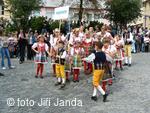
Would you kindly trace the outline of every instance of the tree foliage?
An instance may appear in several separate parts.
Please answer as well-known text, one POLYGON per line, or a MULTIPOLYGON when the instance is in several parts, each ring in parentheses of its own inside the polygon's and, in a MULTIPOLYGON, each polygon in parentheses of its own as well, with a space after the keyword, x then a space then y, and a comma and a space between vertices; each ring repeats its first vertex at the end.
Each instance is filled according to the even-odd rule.
POLYGON ((136 19, 140 16, 141 16, 141 0, 110 0, 106 3, 107 11, 108 9, 108 14, 106 15, 108 18, 109 19, 115 23, 116 24, 127 26, 126 25, 136 19))
POLYGON ((40 4, 42 4, 42 0, 6 0, 6 7, 11 14, 11 18, 14 23, 17 24, 18 29, 19 28, 21 28, 25 30, 27 29, 28 21, 29 17, 32 13, 32 11, 36 11, 40 9, 40 4))

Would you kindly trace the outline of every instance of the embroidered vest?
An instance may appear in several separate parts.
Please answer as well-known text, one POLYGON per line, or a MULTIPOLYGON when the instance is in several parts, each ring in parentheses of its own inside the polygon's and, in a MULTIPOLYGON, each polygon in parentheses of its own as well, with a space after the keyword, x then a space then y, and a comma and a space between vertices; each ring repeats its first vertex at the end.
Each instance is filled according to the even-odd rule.
POLYGON ((42 54, 42 55, 45 54, 45 50, 46 52, 45 47, 45 43, 44 45, 43 43, 41 47, 38 43, 37 48, 38 52, 42 54))
POLYGON ((60 57, 64 54, 62 53, 66 50, 63 48, 59 49, 58 50, 57 56, 59 57, 56 57, 56 61, 55 62, 59 64, 64 65, 65 63, 65 59, 63 59, 60 57))
POLYGON ((106 61, 106 56, 104 52, 95 52, 94 68, 97 69, 103 69, 104 68, 104 64, 106 61))

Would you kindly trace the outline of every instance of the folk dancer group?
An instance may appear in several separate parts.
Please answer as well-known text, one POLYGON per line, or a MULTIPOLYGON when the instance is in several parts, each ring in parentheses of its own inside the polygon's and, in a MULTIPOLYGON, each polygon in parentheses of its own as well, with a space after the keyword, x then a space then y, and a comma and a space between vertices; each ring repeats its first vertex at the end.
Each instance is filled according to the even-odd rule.
POLYGON ((37 65, 36 76, 35 76, 37 79, 39 74, 42 79, 43 77, 42 72, 43 74, 44 64, 47 62, 46 53, 50 56, 54 75, 56 76, 57 80, 55 84, 55 86, 60 86, 60 90, 61 89, 65 88, 67 80, 68 82, 70 77, 70 75, 73 74, 73 82, 79 82, 80 78, 80 72, 82 68, 83 65, 84 69, 84 73, 87 75, 93 73, 93 94, 91 98, 92 100, 97 101, 97 90, 101 92, 103 96, 103 102, 106 102, 107 98, 106 86, 107 82, 112 85, 112 77, 114 76, 113 71, 114 67, 114 62, 116 63, 115 68, 118 68, 118 63, 120 64, 120 68, 122 71, 123 67, 123 61, 125 57, 125 65, 127 65, 131 66, 131 50, 130 46, 132 42, 131 38, 130 33, 126 32, 122 35, 124 36, 117 35, 113 38, 110 33, 109 31, 109 27, 104 26, 102 27, 100 32, 94 32, 94 31, 91 26, 84 34, 83 30, 83 26, 79 27, 81 28, 77 28, 73 29, 69 35, 65 37, 65 36, 61 35, 59 29, 55 29, 53 34, 51 35, 50 39, 50 43, 51 47, 49 49, 48 46, 44 41, 44 36, 42 35, 41 34, 38 38, 38 42, 33 45, 32 48, 36 53, 35 62, 37 65), (101 88, 100 82, 102 83, 102 87, 101 88), (124 53, 124 49, 125 51, 125 56, 124 53))

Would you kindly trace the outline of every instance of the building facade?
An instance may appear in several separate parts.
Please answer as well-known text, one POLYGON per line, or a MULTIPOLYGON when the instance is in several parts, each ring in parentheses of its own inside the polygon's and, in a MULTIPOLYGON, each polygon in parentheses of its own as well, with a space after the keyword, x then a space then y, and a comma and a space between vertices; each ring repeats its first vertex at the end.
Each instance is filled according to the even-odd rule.
POLYGON ((141 15, 143 15, 136 20, 135 21, 135 22, 129 24, 129 25, 136 26, 142 26, 142 27, 150 29, 150 0, 141 0, 141 7, 142 5, 141 10, 141 15))
MULTIPOLYGON (((33 12, 32 16, 42 16, 50 18, 53 18, 54 10, 56 7, 65 6, 70 6, 69 13, 69 17, 70 15, 69 19, 75 21, 79 20, 78 19, 79 6, 80 0, 43 0, 43 4, 40 11, 36 12, 33 12)), ((95 21, 93 20, 97 21, 102 22, 106 24, 109 24, 109 21, 103 18, 105 11, 103 10, 104 6, 104 2, 102 2, 102 1, 98 3, 98 7, 99 6, 101 7, 96 9, 93 4, 90 4, 92 3, 88 1, 90 0, 84 0, 83 3, 83 19, 86 21, 95 21)))
MULTIPOLYGON (((33 12, 32 15, 33 16, 42 16, 50 18, 53 18, 54 10, 56 7, 65 6, 70 6, 69 17, 70 15, 69 19, 75 21, 79 20, 78 19, 79 6, 80 0, 43 0, 43 5, 42 3, 40 11, 33 12)), ((90 2, 88 1, 90 0, 83 0, 83 19, 86 21, 95 21, 93 20, 97 21, 105 23, 105 24, 109 24, 109 21, 103 18, 105 11, 103 10, 104 8, 104 3, 105 2, 102 2, 106 0, 100 0, 97 5, 98 6, 100 7, 96 9, 94 5, 90 2)), ((5 5, 5 0, 0 0, 0 18, 2 17, 8 20, 10 20, 11 15, 10 14, 4 7, 5 5)))
POLYGON ((5 6, 5 0, 0 0, 0 18, 4 18, 5 19, 10 20, 10 14, 4 6, 5 6))
POLYGON ((150 29, 150 0, 143 0, 143 27, 146 27, 150 29))

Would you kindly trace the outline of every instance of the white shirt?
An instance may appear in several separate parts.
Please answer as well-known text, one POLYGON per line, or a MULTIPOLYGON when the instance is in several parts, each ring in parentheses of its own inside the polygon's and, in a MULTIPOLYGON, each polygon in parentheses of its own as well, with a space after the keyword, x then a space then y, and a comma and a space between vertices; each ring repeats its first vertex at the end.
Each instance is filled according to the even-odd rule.
POLYGON ((107 61, 108 61, 112 62, 113 60, 113 59, 109 54, 109 53, 113 53, 117 52, 117 50, 115 46, 113 45, 111 45, 107 48, 109 49, 102 48, 102 52, 103 50, 106 54, 106 57, 107 61))
POLYGON ((44 44, 39 44, 41 43, 37 44, 39 43, 34 43, 32 47, 33 48, 35 48, 39 46, 41 47, 45 44, 45 50, 48 51, 48 47, 49 48, 47 44, 44 43, 44 44))
POLYGON ((29 40, 29 44, 32 44, 32 36, 30 36, 29 40))
POLYGON ((81 42, 82 41, 81 37, 74 37, 74 41, 77 42, 81 42))
POLYGON ((70 51, 71 56, 74 56, 76 51, 76 53, 79 53, 81 51, 82 54, 84 51, 84 49, 82 48, 77 49, 73 48, 71 48, 70 51))
POLYGON ((50 43, 52 47, 55 47, 58 40, 58 38, 56 38, 51 35, 50 38, 50 43))
POLYGON ((85 38, 84 41, 85 43, 89 43, 93 42, 93 39, 91 38, 85 38))
POLYGON ((115 42, 116 47, 117 46, 121 46, 122 45, 123 46, 124 45, 124 41, 122 39, 120 40, 115 42))
POLYGON ((111 34, 109 32, 105 32, 104 38, 105 37, 107 37, 112 38, 111 34))
POLYGON ((79 32, 79 36, 82 40, 84 36, 84 32, 79 32))
POLYGON ((130 31, 130 34, 128 35, 130 35, 128 39, 127 37, 127 42, 133 42, 133 35, 130 31))
POLYGON ((117 50, 115 46, 116 45, 109 45, 108 49, 104 49, 104 47, 102 50, 107 53, 112 52, 116 52, 117 50))
POLYGON ((67 54, 67 53, 68 52, 64 51, 61 57, 63 59, 65 59, 67 54))
MULTIPOLYGON (((103 37, 103 38, 108 37, 108 38, 112 38, 111 34, 110 33, 106 31, 103 35, 103 37)), ((102 34, 102 32, 97 32, 96 34, 99 36, 101 36, 102 34)))
POLYGON ((80 36, 76 37, 73 35, 71 36, 70 37, 69 44, 74 44, 76 42, 81 42, 83 40, 79 37, 80 36))
POLYGON ((103 32, 100 32, 96 33, 99 38, 100 35, 101 41, 103 41, 104 37, 106 39, 107 38, 111 40, 113 40, 113 38, 111 34, 108 32, 106 30, 104 34, 101 33, 103 32))
POLYGON ((91 53, 89 56, 83 59, 84 60, 88 62, 93 62, 94 61, 96 56, 95 55, 94 53, 91 53))

